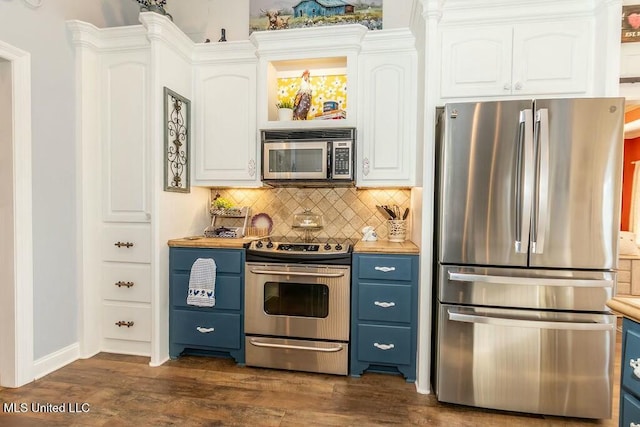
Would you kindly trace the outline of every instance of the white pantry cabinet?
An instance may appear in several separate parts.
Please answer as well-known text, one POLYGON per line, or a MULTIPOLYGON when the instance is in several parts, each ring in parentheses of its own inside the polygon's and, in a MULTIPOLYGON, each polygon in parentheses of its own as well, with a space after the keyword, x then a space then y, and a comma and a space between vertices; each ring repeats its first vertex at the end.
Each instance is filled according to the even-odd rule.
POLYGON ((415 185, 416 155, 417 81, 417 55, 413 36, 408 30, 402 30, 386 30, 368 33, 365 37, 361 54, 359 56, 359 93, 358 116, 357 185, 360 187, 381 186, 409 187, 415 185))
POLYGON ((590 65, 592 60, 592 22, 587 19, 568 20, 522 23, 511 25, 463 25, 443 29, 441 35, 441 98, 514 95, 519 96, 565 94, 569 96, 584 94, 589 90, 588 82, 590 65))
POLYGON ((259 160, 256 125, 256 76, 257 60, 254 46, 248 42, 228 42, 199 47, 198 54, 194 67, 195 119, 193 184, 203 186, 260 186, 260 178, 257 167, 259 160))

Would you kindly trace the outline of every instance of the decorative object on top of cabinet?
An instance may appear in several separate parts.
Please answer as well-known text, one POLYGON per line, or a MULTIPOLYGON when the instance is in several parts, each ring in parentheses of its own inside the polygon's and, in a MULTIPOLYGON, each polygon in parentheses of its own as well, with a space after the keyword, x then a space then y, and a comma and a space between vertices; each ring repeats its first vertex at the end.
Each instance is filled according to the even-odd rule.
POLYGON ((359 0, 355 5, 351 2, 340 0, 307 0, 303 1, 297 0, 250 0, 250 19, 249 32, 281 30, 292 28, 305 28, 317 26, 343 25, 349 23, 358 23, 372 30, 381 30, 383 25, 383 0, 359 0))
POLYGON ((171 20, 173 20, 172 15, 166 12, 164 8, 166 5, 166 0, 136 0, 136 2, 140 4, 140 11, 148 11, 157 13, 166 16, 171 20))
POLYGON ((166 158, 165 167, 165 191, 182 192, 190 192, 189 173, 189 134, 188 130, 190 119, 190 101, 165 87, 164 90, 164 109, 165 127, 164 132, 165 154, 166 158))
POLYGON ((621 37, 621 43, 632 42, 636 42, 640 41, 640 5, 623 6, 622 12, 621 37))
POLYGON ((288 121, 293 120, 293 108, 294 102, 289 99, 284 99, 276 103, 276 107, 278 108, 278 120, 283 121, 288 121))

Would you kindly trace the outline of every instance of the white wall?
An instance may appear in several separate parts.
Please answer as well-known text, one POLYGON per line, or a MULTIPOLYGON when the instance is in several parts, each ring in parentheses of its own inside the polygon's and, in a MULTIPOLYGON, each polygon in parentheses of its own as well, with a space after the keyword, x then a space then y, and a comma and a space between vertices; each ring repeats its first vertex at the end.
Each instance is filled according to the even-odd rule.
POLYGON ((2 0, 0 4, 0 39, 31 54, 32 82, 32 135, 33 181, 34 311, 34 359, 46 356, 77 341, 77 295, 75 231, 75 179, 74 136, 75 122, 74 99, 74 68, 73 53, 64 22, 68 19, 81 19, 99 26, 128 25, 137 23, 138 7, 132 0, 43 0, 41 8, 33 8, 23 0, 2 0))

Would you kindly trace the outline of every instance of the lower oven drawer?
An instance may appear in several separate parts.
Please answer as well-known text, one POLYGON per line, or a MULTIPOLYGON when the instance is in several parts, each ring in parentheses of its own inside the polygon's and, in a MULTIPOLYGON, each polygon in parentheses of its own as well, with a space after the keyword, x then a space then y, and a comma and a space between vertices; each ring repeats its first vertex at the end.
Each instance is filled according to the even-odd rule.
POLYGON ((615 316, 603 314, 553 312, 507 309, 497 309, 439 304, 436 361, 436 393, 440 401, 512 411, 587 418, 610 418, 612 407, 613 366, 615 355, 615 316))
POLYGON ((246 354, 245 361, 247 366, 252 366, 281 369, 342 375, 348 375, 348 359, 349 349, 347 343, 335 342, 323 342, 317 341, 246 336, 245 341, 245 350, 246 354))

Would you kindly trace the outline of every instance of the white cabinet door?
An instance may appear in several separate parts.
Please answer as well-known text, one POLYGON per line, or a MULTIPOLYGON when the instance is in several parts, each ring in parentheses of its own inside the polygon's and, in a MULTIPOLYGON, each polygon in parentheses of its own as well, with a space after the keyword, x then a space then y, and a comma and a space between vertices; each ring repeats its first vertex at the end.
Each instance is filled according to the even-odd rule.
POLYGON ((357 152, 358 166, 357 186, 415 186, 416 148, 416 110, 417 98, 416 55, 409 53, 392 54, 384 53, 362 55, 360 69, 361 90, 360 94, 358 136, 359 146, 357 152))
POLYGON ((103 85, 101 105, 102 117, 102 159, 103 221, 146 222, 150 221, 150 192, 148 164, 148 142, 149 100, 148 96, 149 78, 148 53, 143 51, 132 51, 106 54, 101 59, 101 80, 103 85))
POLYGON ((197 66, 195 73, 195 92, 197 109, 195 107, 196 129, 194 155, 194 185, 212 186, 219 185, 259 185, 259 176, 257 166, 256 97, 256 64, 223 64, 197 66))
POLYGON ((551 22, 519 25, 514 28, 512 85, 514 94, 531 95, 539 94, 578 93, 585 93, 588 88, 588 77, 591 61, 590 42, 591 28, 590 21, 577 21, 551 22))
POLYGON ((507 25, 490 27, 462 27, 443 30, 441 36, 441 98, 502 95, 511 93, 512 43, 512 25, 507 25))
POLYGON ((584 94, 588 91, 589 71, 592 67, 591 50, 591 23, 587 20, 526 23, 488 27, 484 26, 465 26, 444 29, 441 34, 441 98, 468 98, 486 96, 523 96, 555 94, 584 94))

